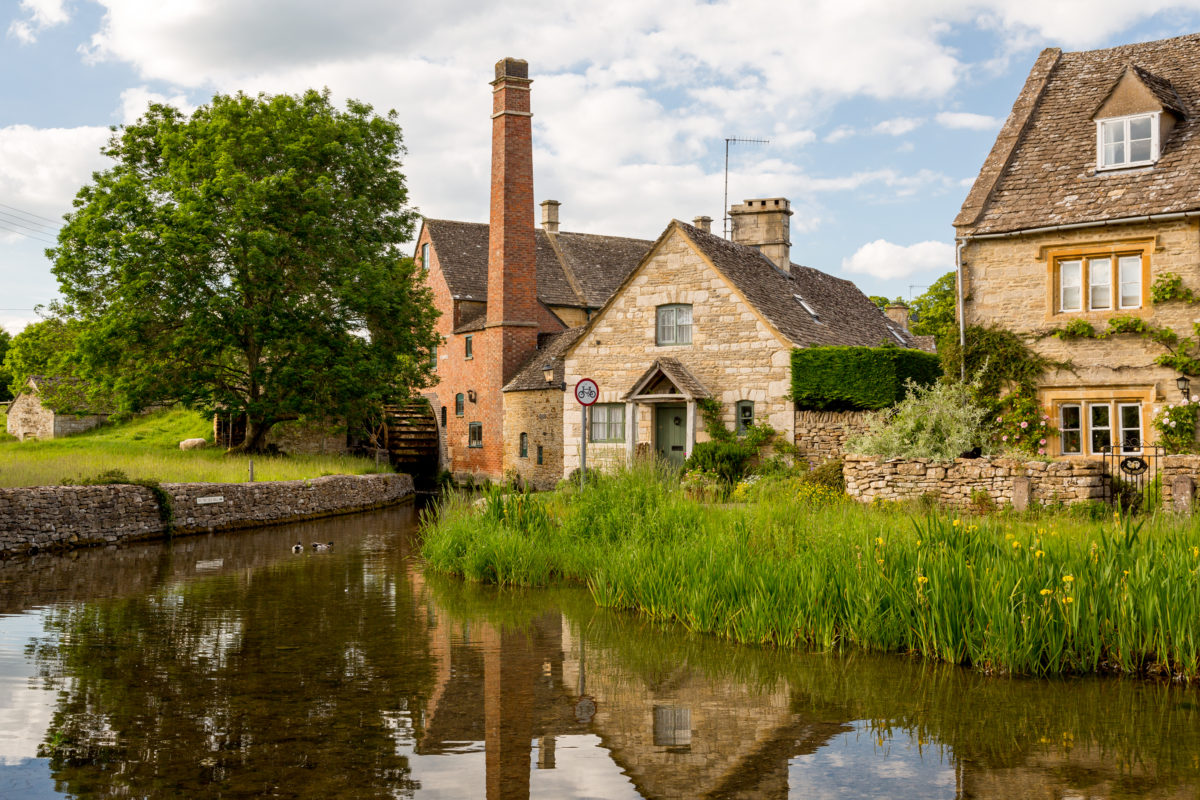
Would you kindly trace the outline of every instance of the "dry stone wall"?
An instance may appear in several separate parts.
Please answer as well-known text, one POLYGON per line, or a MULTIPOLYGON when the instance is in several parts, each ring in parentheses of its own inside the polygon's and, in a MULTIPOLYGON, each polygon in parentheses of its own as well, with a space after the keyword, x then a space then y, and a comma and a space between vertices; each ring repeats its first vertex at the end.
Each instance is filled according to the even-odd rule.
POLYGON ((1192 513, 1197 478, 1200 474, 1200 455, 1174 455, 1162 457, 1158 465, 1158 472, 1161 488, 1162 507, 1166 510, 1192 513))
MULTIPOLYGON (((175 535, 238 529, 346 513, 389 505, 410 497, 414 491, 411 475, 390 475, 326 476, 310 480, 232 484, 198 483, 161 485, 172 499, 175 535)), ((30 551, 116 543, 120 541, 157 538, 168 532, 153 493, 145 487, 128 485, 62 486, 0 489, 0 556, 30 551)))
POLYGON ((1024 461, 1006 458, 957 459, 947 462, 924 459, 902 459, 880 460, 869 456, 846 455, 843 467, 847 494, 862 502, 915 500, 929 495, 944 505, 963 507, 970 505, 974 494, 983 491, 998 507, 1013 505, 1021 510, 1032 503, 1074 503, 1103 499, 1106 479, 1102 461, 1076 459, 1053 461, 1024 461))
POLYGON ((867 429, 870 413, 861 411, 835 412, 807 410, 796 410, 795 415, 795 444, 810 467, 815 467, 827 461, 844 457, 846 440, 863 433, 867 429))

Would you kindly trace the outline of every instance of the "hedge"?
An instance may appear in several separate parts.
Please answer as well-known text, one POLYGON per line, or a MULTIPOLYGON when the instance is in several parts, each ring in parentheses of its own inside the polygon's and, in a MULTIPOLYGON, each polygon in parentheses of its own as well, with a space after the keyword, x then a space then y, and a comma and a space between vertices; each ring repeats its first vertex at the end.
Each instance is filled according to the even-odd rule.
POLYGON ((796 349, 792 353, 792 397, 799 408, 822 410, 847 410, 880 409, 891 407, 904 397, 906 380, 911 379, 922 386, 930 384, 941 378, 942 370, 938 356, 918 350, 893 347, 877 347, 824 346, 796 349))

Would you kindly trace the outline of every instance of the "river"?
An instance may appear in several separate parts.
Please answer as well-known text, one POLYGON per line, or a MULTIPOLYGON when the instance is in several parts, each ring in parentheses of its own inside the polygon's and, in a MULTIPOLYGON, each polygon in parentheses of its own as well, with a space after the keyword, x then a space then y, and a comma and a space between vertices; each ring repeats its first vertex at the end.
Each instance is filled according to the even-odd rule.
POLYGON ((583 589, 499 591, 421 573, 417 556, 415 509, 402 508, 254 531, 0 561, 0 798, 605 798, 1194 798, 1200 795, 1200 689, 1132 680, 999 678, 896 656, 780 652, 730 644, 597 609, 583 589), (329 551, 314 552, 313 541, 335 543, 329 551))

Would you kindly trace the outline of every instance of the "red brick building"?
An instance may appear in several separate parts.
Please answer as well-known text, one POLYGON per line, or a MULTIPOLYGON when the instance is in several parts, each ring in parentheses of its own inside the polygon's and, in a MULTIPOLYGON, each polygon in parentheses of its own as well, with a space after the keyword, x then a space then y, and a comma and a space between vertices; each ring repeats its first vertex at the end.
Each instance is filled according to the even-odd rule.
POLYGON ((584 325, 650 248, 650 241, 558 231, 559 202, 543 201, 541 230, 535 228, 530 91, 527 62, 507 57, 496 64, 493 85, 491 199, 489 224, 425 219, 417 242, 416 257, 423 266, 441 316, 436 327, 443 340, 436 353, 437 384, 427 392, 440 426, 442 467, 459 478, 499 480, 511 469, 537 484, 536 476, 562 475, 562 364, 557 358, 548 372, 541 370, 547 357, 559 350, 570 329, 584 325))

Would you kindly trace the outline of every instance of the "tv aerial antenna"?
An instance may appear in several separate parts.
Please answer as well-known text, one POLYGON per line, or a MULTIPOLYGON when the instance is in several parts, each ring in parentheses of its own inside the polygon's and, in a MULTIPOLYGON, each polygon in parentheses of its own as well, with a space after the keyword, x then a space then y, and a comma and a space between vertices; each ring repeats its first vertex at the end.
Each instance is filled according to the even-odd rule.
POLYGON ((728 191, 729 159, 730 144, 770 144, 770 139, 726 137, 725 140, 724 190, 723 207, 723 235, 727 240, 730 235, 730 224, 731 218, 729 214, 728 191))

